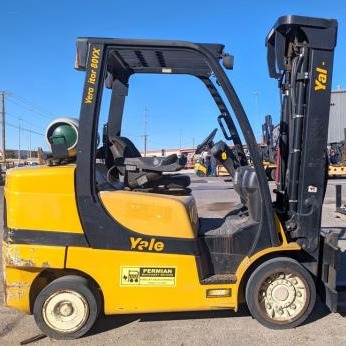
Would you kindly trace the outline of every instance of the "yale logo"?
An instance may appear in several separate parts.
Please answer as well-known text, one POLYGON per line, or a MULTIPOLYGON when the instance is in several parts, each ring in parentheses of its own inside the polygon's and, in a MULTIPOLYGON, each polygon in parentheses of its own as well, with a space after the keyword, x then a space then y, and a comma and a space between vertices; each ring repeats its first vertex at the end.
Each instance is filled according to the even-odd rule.
POLYGON ((164 247, 164 243, 160 241, 156 241, 156 239, 151 237, 150 241, 143 240, 143 238, 138 238, 130 237, 131 249, 132 250, 136 250, 143 251, 147 250, 148 251, 156 251, 158 252, 163 251, 164 247))
MULTIPOLYGON (((326 89, 327 79, 327 70, 323 68, 317 67, 316 70, 317 74, 317 78, 315 79, 315 83, 314 90, 316 91, 320 90, 324 90, 326 89)), ((324 66, 324 63, 323 64, 324 66)))

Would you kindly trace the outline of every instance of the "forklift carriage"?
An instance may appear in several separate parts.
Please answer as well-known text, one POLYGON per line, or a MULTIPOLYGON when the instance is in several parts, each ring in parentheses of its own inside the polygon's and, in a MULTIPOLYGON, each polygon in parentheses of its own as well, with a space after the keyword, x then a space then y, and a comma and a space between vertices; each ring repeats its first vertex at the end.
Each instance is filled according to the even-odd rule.
POLYGON ((44 333, 56 339, 78 338, 88 332, 101 312, 113 314, 225 309, 236 309, 245 300, 253 316, 265 326, 276 329, 291 328, 299 325, 308 317, 314 306, 317 286, 330 309, 337 312, 342 307, 336 285, 340 249, 334 232, 321 237, 321 212, 327 182, 326 147, 334 48, 336 44, 337 21, 296 16, 285 16, 278 19, 266 39, 270 77, 277 79, 282 96, 280 135, 279 180, 276 192, 276 202, 272 203, 269 187, 256 141, 248 119, 224 68, 233 69, 233 57, 225 52, 222 44, 201 44, 179 41, 89 38, 78 38, 77 44, 76 68, 86 73, 78 130, 76 122, 69 120, 55 122, 46 132, 52 151, 50 166, 11 170, 6 180, 4 221, 3 262, 5 277, 5 305, 34 315, 37 324, 44 333), (207 89, 219 109, 217 121, 226 140, 214 143, 215 130, 201 143, 197 150, 208 149, 225 167, 233 179, 234 190, 239 194, 240 203, 221 220, 199 217, 195 199, 191 192, 189 176, 177 173, 186 163, 175 155, 159 158, 143 157, 130 139, 121 136, 123 112, 131 78, 135 74, 182 74, 197 77, 207 89), (99 148, 98 133, 101 101, 104 87, 111 89, 108 119, 104 126, 102 144, 99 148), (252 161, 252 167, 248 163, 237 127, 242 131, 252 161), (63 133, 70 123, 69 134, 73 144, 63 133), (233 149, 224 141, 232 141, 233 149), (237 128, 231 115, 236 116, 237 128), (72 126, 77 133, 71 135, 72 126), (62 123, 65 127, 57 130, 62 123))

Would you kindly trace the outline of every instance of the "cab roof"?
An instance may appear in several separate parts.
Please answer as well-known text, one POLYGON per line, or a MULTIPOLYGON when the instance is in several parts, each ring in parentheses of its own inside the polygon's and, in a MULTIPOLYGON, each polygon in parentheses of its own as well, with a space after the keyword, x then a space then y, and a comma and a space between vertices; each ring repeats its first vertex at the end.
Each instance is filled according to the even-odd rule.
POLYGON ((125 39, 89 38, 82 37, 77 39, 77 47, 76 68, 79 70, 85 70, 89 51, 90 44, 101 45, 108 49, 107 62, 107 71, 113 74, 119 75, 125 72, 130 75, 134 73, 161 73, 184 74, 190 74, 200 76, 209 76, 213 72, 207 61, 205 54, 211 54, 214 59, 221 59, 223 55, 223 44, 195 43, 183 41, 155 40, 125 39))

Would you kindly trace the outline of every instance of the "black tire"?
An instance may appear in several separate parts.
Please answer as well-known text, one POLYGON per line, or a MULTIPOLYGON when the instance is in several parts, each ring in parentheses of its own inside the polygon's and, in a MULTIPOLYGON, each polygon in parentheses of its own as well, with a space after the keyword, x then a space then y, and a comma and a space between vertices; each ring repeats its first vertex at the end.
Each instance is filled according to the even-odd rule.
POLYGON ((69 275, 56 279, 49 284, 37 295, 33 308, 33 312, 36 323, 42 332, 48 336, 58 340, 76 339, 87 333, 94 324, 101 310, 101 298, 99 293, 92 283, 85 278, 74 275, 69 275))
POLYGON ((271 180, 274 181, 276 180, 276 168, 273 168, 271 171, 271 180))
POLYGON ((272 178, 271 177, 271 169, 270 168, 266 168, 265 173, 266 171, 266 173, 267 178, 270 182, 272 178))
POLYGON ((248 307, 253 317, 264 326, 273 329, 286 329, 296 327, 305 321, 310 314, 315 304, 316 298, 316 289, 314 281, 308 271, 293 259, 285 257, 279 257, 267 261, 261 264, 251 275, 247 283, 245 295, 248 307))

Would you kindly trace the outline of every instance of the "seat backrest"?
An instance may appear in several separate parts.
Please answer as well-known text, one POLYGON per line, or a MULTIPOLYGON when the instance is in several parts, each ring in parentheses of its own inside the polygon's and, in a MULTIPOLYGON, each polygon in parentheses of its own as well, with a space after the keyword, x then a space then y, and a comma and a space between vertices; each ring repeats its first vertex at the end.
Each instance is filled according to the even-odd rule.
POLYGON ((262 206, 261 197, 258 184, 256 173, 254 168, 247 166, 237 167, 233 181, 234 185, 234 189, 240 196, 242 201, 247 207, 251 218, 256 221, 260 221, 261 216, 262 212, 262 206))
POLYGON ((133 143, 128 138, 115 136, 117 137, 110 137, 109 140, 111 144, 109 148, 114 158, 114 166, 122 177, 126 187, 130 187, 131 189, 142 188, 159 188, 161 185, 168 189, 171 187, 184 189, 189 185, 190 180, 183 177, 180 179, 170 175, 163 175, 162 172, 172 172, 182 169, 184 165, 178 158, 175 153, 163 158, 157 157, 142 157, 140 153, 133 143))
POLYGON ((140 153, 136 147, 132 142, 132 141, 125 137, 121 137, 117 136, 116 137, 112 137, 109 139, 111 143, 110 149, 113 155, 114 159, 123 158, 132 158, 141 157, 140 153))

